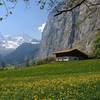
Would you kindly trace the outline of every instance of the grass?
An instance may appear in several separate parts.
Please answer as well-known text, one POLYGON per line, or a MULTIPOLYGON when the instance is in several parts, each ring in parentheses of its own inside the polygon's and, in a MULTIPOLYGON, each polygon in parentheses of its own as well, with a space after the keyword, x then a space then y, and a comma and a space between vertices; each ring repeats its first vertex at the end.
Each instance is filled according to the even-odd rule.
POLYGON ((0 71, 0 100, 99 100, 100 98, 100 60, 98 59, 99 60, 74 61, 66 62, 62 62, 50 64, 41 65, 33 67, 27 68, 14 69, 8 70, 0 71))

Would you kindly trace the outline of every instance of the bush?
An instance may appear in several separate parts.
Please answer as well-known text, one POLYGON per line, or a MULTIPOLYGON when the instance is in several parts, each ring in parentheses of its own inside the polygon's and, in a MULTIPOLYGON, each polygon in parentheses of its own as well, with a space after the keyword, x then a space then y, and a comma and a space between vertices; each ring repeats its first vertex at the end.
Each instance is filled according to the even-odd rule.
POLYGON ((38 59, 36 62, 37 65, 46 64, 46 59, 38 59))
POLYGON ((100 32, 98 32, 96 38, 93 43, 94 49, 94 53, 96 58, 100 58, 100 32))
POLYGON ((38 59, 36 62, 37 65, 45 64, 55 62, 56 61, 54 57, 47 57, 49 58, 42 59, 38 59))
POLYGON ((48 57, 48 63, 51 63, 56 61, 57 60, 53 57, 48 57))

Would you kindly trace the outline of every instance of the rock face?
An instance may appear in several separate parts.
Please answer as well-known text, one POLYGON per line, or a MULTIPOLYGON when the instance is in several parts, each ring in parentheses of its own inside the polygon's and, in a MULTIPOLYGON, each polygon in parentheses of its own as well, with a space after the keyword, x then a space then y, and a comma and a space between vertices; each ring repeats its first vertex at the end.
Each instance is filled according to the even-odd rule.
MULTIPOLYGON (((92 48, 92 43, 95 38, 96 33, 99 29, 100 31, 100 7, 99 5, 97 9, 93 8, 95 7, 91 8, 92 13, 90 14, 89 8, 84 4, 83 4, 79 7, 78 7, 71 12, 64 13, 58 16, 54 17, 54 15, 56 12, 56 8, 54 8, 52 12, 49 14, 48 19, 48 20, 44 29, 42 37, 42 40, 40 54, 41 58, 45 58, 49 56, 52 56, 52 54, 54 51, 67 49, 70 48, 77 48, 89 54, 90 53, 92 52, 93 46, 92 48)), ((92 1, 95 3, 100 2, 99 0, 89 0, 92 1)), ((57 6, 59 9, 60 7, 63 8, 63 5, 57 6)))

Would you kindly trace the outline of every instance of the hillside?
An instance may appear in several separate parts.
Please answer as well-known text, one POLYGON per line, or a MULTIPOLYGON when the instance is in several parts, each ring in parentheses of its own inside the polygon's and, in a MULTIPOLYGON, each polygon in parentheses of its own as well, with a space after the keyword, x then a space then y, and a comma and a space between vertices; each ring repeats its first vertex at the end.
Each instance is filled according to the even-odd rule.
POLYGON ((21 99, 32 100, 39 100, 37 99, 48 100, 56 100, 60 99, 67 100, 90 100, 99 100, 100 98, 100 61, 99 59, 97 60, 93 60, 75 61, 65 62, 41 65, 28 68, 16 69, 15 71, 15 69, 0 71, 0 97, 2 100, 6 100, 8 98, 9 98, 8 100, 13 100, 13 99, 17 100, 21 99))
POLYGON ((30 59, 35 59, 37 56, 40 48, 40 44, 34 44, 28 43, 24 43, 22 44, 17 48, 15 48, 17 49, 5 56, 6 63, 9 64, 20 64, 25 62, 26 60, 32 58, 30 59))

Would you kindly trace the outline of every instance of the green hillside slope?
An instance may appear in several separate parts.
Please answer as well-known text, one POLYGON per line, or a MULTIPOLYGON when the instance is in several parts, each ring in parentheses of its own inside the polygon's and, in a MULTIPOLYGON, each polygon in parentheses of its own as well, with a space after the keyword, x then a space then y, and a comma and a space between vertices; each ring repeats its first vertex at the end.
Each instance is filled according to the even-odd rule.
POLYGON ((43 65, 27 68, 24 69, 24 68, 21 69, 0 71, 0 100, 81 100, 99 100, 100 98, 100 60, 87 60, 85 61, 78 61, 62 62, 50 64, 43 65))

